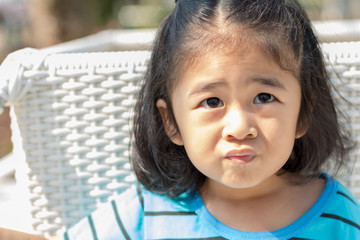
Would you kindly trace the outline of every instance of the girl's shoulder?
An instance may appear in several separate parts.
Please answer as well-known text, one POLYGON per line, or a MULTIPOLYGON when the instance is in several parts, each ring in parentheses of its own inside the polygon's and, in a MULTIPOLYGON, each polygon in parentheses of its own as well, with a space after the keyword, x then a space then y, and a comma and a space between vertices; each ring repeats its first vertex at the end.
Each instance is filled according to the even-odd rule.
POLYGON ((336 180, 325 174, 324 175, 327 180, 327 183, 323 193, 319 200, 313 207, 316 211, 318 215, 305 231, 302 232, 298 237, 308 239, 360 239, 360 206, 357 200, 346 187, 336 180))
POLYGON ((355 224, 351 224, 357 227, 360 233, 360 205, 358 201, 349 190, 343 184, 338 181, 333 179, 336 185, 336 191, 334 191, 334 197, 327 207, 324 211, 323 215, 328 217, 340 220, 343 222, 351 222, 355 224))

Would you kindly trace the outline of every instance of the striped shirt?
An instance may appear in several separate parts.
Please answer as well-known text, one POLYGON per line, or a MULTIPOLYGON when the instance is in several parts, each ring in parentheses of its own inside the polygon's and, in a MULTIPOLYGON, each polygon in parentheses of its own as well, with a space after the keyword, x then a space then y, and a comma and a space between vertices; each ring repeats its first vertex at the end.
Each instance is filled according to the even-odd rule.
POLYGON ((203 203, 199 194, 191 197, 187 196, 180 197, 176 200, 167 198, 139 188, 130 189, 102 208, 97 210, 64 233, 64 240, 72 240, 77 239, 86 240, 97 239, 101 240, 120 239, 132 239, 136 240, 145 239, 204 239, 211 240, 220 239, 269 240, 290 239, 294 240, 315 239, 360 239, 360 205, 347 189, 337 181, 324 174, 327 179, 327 184, 321 195, 312 208, 296 221, 285 228, 270 232, 246 232, 233 229, 221 223, 209 213, 203 203))

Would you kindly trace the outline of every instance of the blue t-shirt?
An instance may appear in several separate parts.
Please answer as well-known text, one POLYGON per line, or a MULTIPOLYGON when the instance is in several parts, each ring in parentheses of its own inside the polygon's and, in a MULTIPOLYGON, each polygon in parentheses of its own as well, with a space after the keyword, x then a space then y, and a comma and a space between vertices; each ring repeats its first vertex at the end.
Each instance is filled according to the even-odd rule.
POLYGON ((192 196, 183 196, 175 200, 146 191, 141 188, 131 189, 124 193, 104 207, 95 211, 64 234, 64 239, 82 239, 86 240, 95 239, 104 240, 117 239, 193 239, 227 239, 247 240, 314 239, 318 240, 345 239, 360 239, 360 209, 359 204, 349 191, 337 181, 324 174, 323 176, 327 179, 327 183, 321 195, 312 208, 296 221, 284 228, 270 232, 246 232, 233 229, 223 224, 213 217, 204 205, 199 194, 192 196))

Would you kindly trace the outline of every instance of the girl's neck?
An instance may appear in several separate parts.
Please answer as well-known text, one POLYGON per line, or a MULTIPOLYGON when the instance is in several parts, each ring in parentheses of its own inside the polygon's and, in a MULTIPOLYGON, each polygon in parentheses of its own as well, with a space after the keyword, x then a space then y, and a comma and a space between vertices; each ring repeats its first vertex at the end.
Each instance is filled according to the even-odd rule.
POLYGON ((225 186, 222 184, 217 182, 210 179, 206 180, 204 185, 200 192, 202 197, 206 199, 216 199, 224 201, 233 201, 238 203, 241 202, 252 201, 258 199, 263 199, 268 198, 272 196, 276 196, 283 191, 287 191, 292 186, 288 180, 288 176, 284 175, 278 176, 274 175, 270 177, 265 181, 260 184, 253 187, 247 188, 238 188, 238 189, 225 186))
POLYGON ((211 214, 221 222, 226 225, 235 229, 246 231, 260 232, 265 231, 273 231, 287 226, 298 219, 311 208, 323 191, 325 184, 323 180, 317 179, 313 179, 302 185, 290 185, 285 176, 274 176, 257 186, 247 189, 239 189, 227 188, 211 180, 207 180, 200 194, 206 207, 211 214))

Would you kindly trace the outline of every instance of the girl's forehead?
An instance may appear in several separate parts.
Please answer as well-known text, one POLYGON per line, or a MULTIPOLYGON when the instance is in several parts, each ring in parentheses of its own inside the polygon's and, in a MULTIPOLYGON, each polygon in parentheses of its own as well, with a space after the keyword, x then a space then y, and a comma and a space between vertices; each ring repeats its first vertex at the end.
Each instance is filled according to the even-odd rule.
POLYGON ((288 63, 290 59, 296 59, 295 54, 285 39, 284 35, 280 32, 268 32, 270 31, 262 32, 258 32, 244 25, 238 24, 228 24, 224 23, 216 26, 205 28, 195 28, 189 32, 189 37, 185 39, 183 46, 188 55, 189 58, 206 58, 207 56, 217 52, 228 54, 235 52, 239 54, 244 54, 253 49, 261 49, 264 53, 266 55, 277 60, 285 60, 284 63, 288 63))
POLYGON ((202 78, 205 77, 210 79, 215 78, 222 78, 233 73, 242 73, 239 75, 244 75, 250 71, 254 72, 258 71, 259 74, 266 70, 266 71, 274 69, 281 69, 281 66, 270 56, 263 51, 262 48, 254 44, 250 44, 250 43, 240 49, 223 49, 223 51, 212 51, 208 53, 200 54, 194 58, 194 60, 188 63, 187 67, 183 70, 179 76, 179 82, 184 78, 189 78, 189 74, 193 77, 199 75, 196 73, 202 73, 207 72, 207 74, 202 74, 202 78))
POLYGON ((183 71, 190 67, 200 66, 209 63, 209 61, 214 61, 215 56, 222 55, 232 55, 237 54, 238 56, 245 55, 255 47, 254 41, 250 41, 249 34, 245 31, 239 32, 237 35, 235 32, 231 32, 230 29, 224 30, 226 29, 221 30, 215 29, 211 34, 210 30, 198 32, 197 37, 189 37, 186 42, 186 39, 180 48, 182 58, 177 59, 181 61, 180 66, 183 65, 183 71))
POLYGON ((235 45, 235 41, 227 41, 219 42, 211 47, 210 46, 205 48, 200 47, 188 52, 188 56, 183 59, 183 67, 181 72, 184 73, 188 69, 192 69, 201 68, 210 64, 241 64, 241 61, 251 55, 261 53, 263 58, 264 58, 269 62, 273 62, 285 70, 293 72, 295 77, 299 67, 292 53, 286 47, 280 48, 276 51, 273 46, 269 46, 268 43, 255 38, 251 39, 246 38, 242 38, 242 41, 238 41, 235 45))
POLYGON ((199 51, 192 54, 192 56, 189 56, 187 63, 188 63, 186 69, 192 69, 203 68, 204 66, 213 65, 234 64, 239 64, 241 60, 245 58, 252 53, 258 51, 262 51, 258 46, 249 43, 240 45, 237 47, 232 46, 229 44, 223 43, 222 46, 218 46, 213 48, 206 51, 199 51))
POLYGON ((216 61, 217 56, 226 55, 236 55, 240 58, 254 51, 261 51, 269 61, 273 61, 283 69, 292 72, 299 80, 300 72, 300 63, 296 58, 294 52, 279 35, 274 34, 266 35, 254 32, 253 30, 240 26, 224 26, 224 29, 219 29, 215 27, 212 31, 211 28, 203 29, 190 32, 188 37, 184 38, 182 42, 178 47, 178 53, 173 61, 174 70, 171 72, 173 81, 168 82, 168 88, 170 94, 183 74, 190 68, 200 68, 212 62, 216 61))

